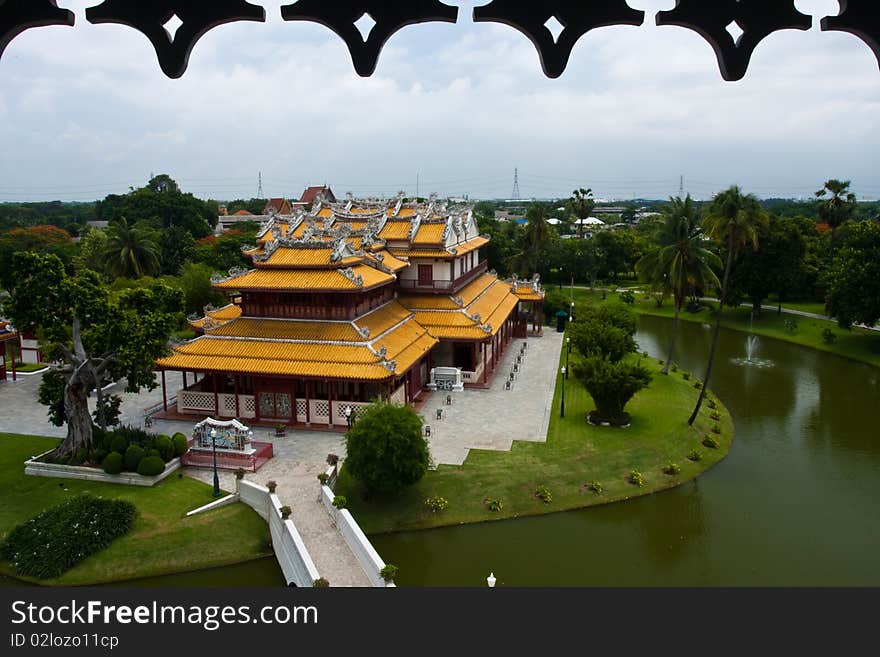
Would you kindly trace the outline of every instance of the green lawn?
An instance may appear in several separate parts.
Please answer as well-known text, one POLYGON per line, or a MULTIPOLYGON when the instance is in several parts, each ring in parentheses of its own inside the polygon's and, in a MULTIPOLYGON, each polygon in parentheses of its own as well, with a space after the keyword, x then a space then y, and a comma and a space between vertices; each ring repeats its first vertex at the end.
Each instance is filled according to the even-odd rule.
MULTIPOLYGON (((27 373, 36 372, 47 368, 49 366, 45 363, 22 363, 16 362, 16 371, 20 373, 27 373)), ((6 368, 7 372, 12 372, 12 365, 10 360, 6 360, 6 368)))
MULTIPOLYGON (((766 310, 750 324, 751 309, 745 306, 736 308, 725 307, 721 326, 746 332, 750 330, 757 334, 825 351, 880 367, 880 332, 856 328, 848 331, 839 328, 836 322, 802 317, 766 310), (833 344, 825 343, 822 334, 827 327, 838 337, 833 344), (785 325, 785 320, 794 320, 798 326, 791 332, 785 325)), ((637 313, 672 318, 674 310, 668 299, 660 309, 649 295, 637 295, 634 308, 637 313)), ((714 322, 713 312, 718 303, 706 302, 707 308, 695 315, 684 311, 680 315, 680 320, 707 323, 714 322)), ((575 288, 574 293, 576 317, 578 307, 590 303, 602 303, 601 294, 575 288)), ((616 294, 607 294, 605 303, 620 302, 616 294)), ((813 304, 793 304, 809 309, 813 304)))
MULTIPOLYGON (((366 532, 375 533, 424 528, 554 512, 600 504, 655 492, 688 481, 721 460, 728 452, 733 435, 733 424, 727 411, 721 407, 721 448, 712 450, 701 445, 704 434, 714 425, 706 405, 693 429, 686 422, 698 394, 691 381, 684 381, 681 372, 665 377, 657 373, 650 388, 638 394, 627 407, 632 416, 632 426, 625 429, 590 427, 584 415, 594 408, 588 394, 572 377, 566 384, 566 417, 560 418, 560 381, 557 389, 546 443, 515 442, 510 452, 472 450, 462 466, 442 465, 397 497, 375 496, 364 502, 360 486, 343 471, 335 489, 348 498, 350 509, 366 532), (447 498, 449 506, 444 512, 432 513, 424 506, 425 497, 438 495, 447 498), (626 480, 632 469, 640 470, 647 482, 640 489, 626 480), (552 503, 546 504, 534 496, 536 486, 545 485, 552 494, 552 503), (492 513, 484 502, 488 498, 502 498, 504 510, 492 513), (666 476, 661 469, 672 461, 682 467, 681 475, 666 476), (593 481, 601 482, 605 490, 599 496, 584 486, 593 481), (704 458, 696 464, 685 457, 696 448, 704 458)), ((646 364, 659 373, 658 361, 648 359, 646 364)))
MULTIPOLYGON (((185 519, 186 512, 212 501, 212 487, 188 477, 178 477, 175 473, 152 488, 25 476, 23 463, 26 459, 56 446, 58 439, 0 433, 0 538, 13 527, 51 506, 82 492, 89 492, 95 495, 127 500, 136 505, 139 513, 131 533, 117 540, 106 549, 82 562, 59 578, 40 583, 60 585, 84 585, 161 575, 238 563, 270 554, 268 526, 253 510, 239 503, 185 519)), ((13 575, 7 564, 0 562, 0 572, 13 575)))

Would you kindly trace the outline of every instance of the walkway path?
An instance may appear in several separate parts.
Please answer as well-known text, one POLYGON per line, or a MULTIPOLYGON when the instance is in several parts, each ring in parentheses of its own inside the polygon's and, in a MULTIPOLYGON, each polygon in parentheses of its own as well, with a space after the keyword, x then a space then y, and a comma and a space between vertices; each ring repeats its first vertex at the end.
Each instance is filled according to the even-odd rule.
POLYGON ((470 449, 510 450, 514 440, 544 442, 546 438, 562 343, 562 334, 546 329, 543 337, 528 339, 527 346, 519 372, 510 390, 505 390, 505 384, 525 340, 518 339, 511 342, 499 368, 490 389, 470 389, 456 393, 433 393, 422 408, 422 415, 431 429, 429 444, 435 464, 463 464, 470 449), (445 405, 446 394, 452 394, 453 405, 445 405), (436 411, 442 409, 443 420, 436 420, 436 411))

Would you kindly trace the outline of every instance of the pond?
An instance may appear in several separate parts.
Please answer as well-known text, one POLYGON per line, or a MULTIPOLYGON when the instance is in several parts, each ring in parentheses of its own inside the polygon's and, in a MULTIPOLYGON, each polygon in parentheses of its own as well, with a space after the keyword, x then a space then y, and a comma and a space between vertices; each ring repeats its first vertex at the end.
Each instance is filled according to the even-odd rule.
MULTIPOLYGON (((721 333, 712 388, 734 415, 737 436, 726 460, 696 481, 659 494, 626 502, 544 516, 370 537, 385 561, 400 566, 400 586, 483 586, 491 570, 501 586, 631 585, 662 586, 837 586, 880 585, 880 437, 876 420, 880 398, 880 369, 788 343, 762 338, 754 346, 756 363, 746 363, 746 334, 725 330, 721 333)), ((678 361, 681 367, 701 376, 711 336, 709 326, 685 322, 681 326, 678 361)), ((672 322, 660 318, 640 317, 639 344, 653 356, 664 357, 672 322)))

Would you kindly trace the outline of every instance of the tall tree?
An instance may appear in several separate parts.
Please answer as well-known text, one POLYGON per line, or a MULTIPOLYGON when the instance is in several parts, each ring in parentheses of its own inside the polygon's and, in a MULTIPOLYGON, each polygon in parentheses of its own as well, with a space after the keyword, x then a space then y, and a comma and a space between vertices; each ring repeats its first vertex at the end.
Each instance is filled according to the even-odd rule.
POLYGON ((138 226, 132 226, 123 218, 109 228, 108 235, 108 243, 104 255, 104 264, 107 271, 116 276, 130 278, 139 278, 146 275, 153 275, 157 273, 160 267, 159 247, 148 230, 138 226))
POLYGON ((15 326, 21 330, 45 336, 44 348, 51 359, 62 363, 53 369, 63 377, 64 385, 60 387, 57 373, 41 390, 41 401, 50 406, 50 413, 61 406, 58 394, 63 396, 63 419, 67 424, 67 437, 52 454, 53 458, 74 457, 79 449, 93 450, 92 418, 89 413, 88 396, 95 391, 99 410, 105 407, 101 387, 105 380, 127 379, 127 391, 136 392, 142 387, 155 388, 153 369, 156 360, 167 352, 168 339, 182 308, 182 292, 157 284, 151 289, 132 289, 112 296, 94 271, 85 270, 72 277, 67 274, 62 263, 56 256, 31 253, 17 253, 14 257, 14 277, 9 296, 3 304, 3 310, 15 326))
POLYGON ((512 268, 522 275, 530 275, 534 273, 540 273, 546 280, 546 271, 548 264, 547 254, 553 234, 542 206, 535 204, 528 211, 526 217, 527 221, 524 234, 524 243, 522 251, 513 257, 512 268))
POLYGON ((52 225, 39 225, 23 228, 14 228, 4 233, 0 233, 0 287, 9 286, 13 272, 13 254, 17 252, 24 252, 28 251, 46 254, 51 253, 57 256, 66 264, 70 263, 76 251, 76 246, 68 232, 52 225))
POLYGON ((650 283, 654 288, 672 295, 674 304, 673 328, 666 361, 661 373, 667 375, 673 359, 680 312, 685 301, 695 288, 704 290, 720 284, 713 268, 721 269, 721 260, 705 246, 706 238, 700 228, 696 210, 689 194, 685 199, 673 198, 664 214, 664 222, 657 235, 658 247, 641 258, 636 265, 636 270, 642 280, 650 283))
POLYGON ((579 220, 577 233, 579 238, 583 238, 583 220, 589 217, 593 211, 595 204, 593 197, 593 193, 591 188, 580 188, 573 191, 571 196, 568 201, 569 208, 574 216, 579 220))
POLYGON ((841 327, 848 328, 855 324, 876 325, 880 319, 880 222, 860 222, 854 223, 842 232, 842 243, 837 259, 827 275, 828 285, 828 310, 837 320, 841 327))
POLYGON ((707 236, 715 240, 727 250, 726 261, 719 299, 719 305, 703 382, 697 402, 688 422, 691 426, 698 414, 710 382, 721 324, 723 309, 728 294, 731 268, 736 253, 747 244, 757 249, 759 228, 767 223, 767 218, 756 197, 743 194, 739 187, 734 186, 714 196, 702 223, 703 229, 707 236))
POLYGON ((844 181, 832 179, 825 182, 824 187, 815 194, 818 201, 818 215, 821 221, 827 224, 831 230, 830 245, 830 260, 832 267, 834 262, 835 239, 837 229, 852 218, 858 205, 855 194, 849 191, 850 181, 844 181))

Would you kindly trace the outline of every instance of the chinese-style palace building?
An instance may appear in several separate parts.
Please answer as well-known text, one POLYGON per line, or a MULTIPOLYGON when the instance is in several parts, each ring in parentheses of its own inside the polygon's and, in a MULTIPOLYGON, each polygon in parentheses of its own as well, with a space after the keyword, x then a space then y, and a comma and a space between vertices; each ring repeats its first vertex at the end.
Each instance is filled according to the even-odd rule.
POLYGON ((510 339, 540 331, 540 310, 544 295, 537 282, 501 281, 480 257, 480 249, 489 239, 479 235, 470 206, 451 206, 434 200, 425 203, 385 202, 328 202, 320 195, 310 207, 270 216, 258 235, 258 244, 245 250, 254 267, 213 278, 214 287, 229 294, 233 303, 190 322, 200 337, 173 347, 172 355, 159 360, 166 412, 318 427, 347 426, 346 408, 353 413, 376 398, 411 404, 423 393, 434 367, 459 368, 464 385, 487 386, 510 339), (182 385, 173 408, 166 388, 170 371, 181 372, 182 385))

